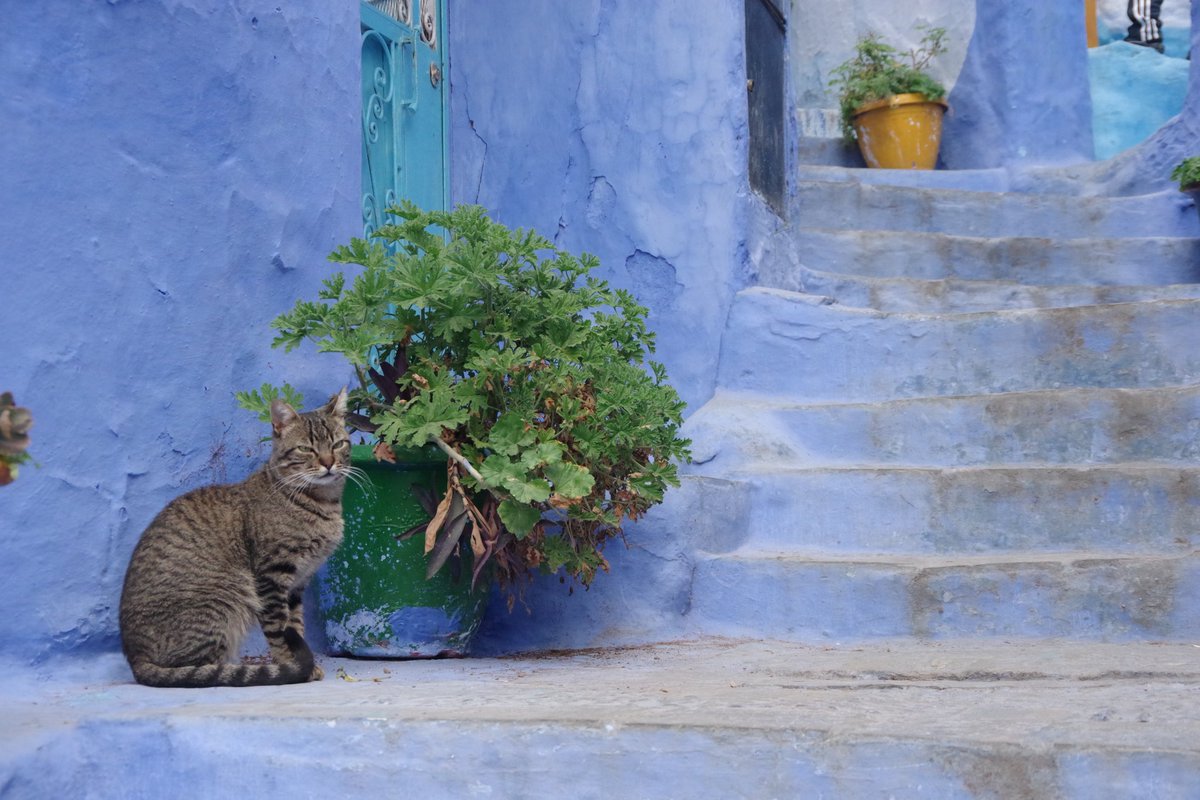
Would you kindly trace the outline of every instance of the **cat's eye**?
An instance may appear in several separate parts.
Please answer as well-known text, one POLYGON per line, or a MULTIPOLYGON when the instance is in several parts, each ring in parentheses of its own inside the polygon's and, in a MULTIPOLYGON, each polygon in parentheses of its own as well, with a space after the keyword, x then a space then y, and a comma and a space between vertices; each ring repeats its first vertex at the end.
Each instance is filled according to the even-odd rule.
POLYGON ((334 449, 339 451, 346 450, 350 448, 350 444, 349 440, 340 440, 334 445, 334 449))
POLYGON ((297 453, 304 456, 310 456, 315 454, 315 450, 313 448, 306 446, 298 446, 293 448, 293 452, 297 453))

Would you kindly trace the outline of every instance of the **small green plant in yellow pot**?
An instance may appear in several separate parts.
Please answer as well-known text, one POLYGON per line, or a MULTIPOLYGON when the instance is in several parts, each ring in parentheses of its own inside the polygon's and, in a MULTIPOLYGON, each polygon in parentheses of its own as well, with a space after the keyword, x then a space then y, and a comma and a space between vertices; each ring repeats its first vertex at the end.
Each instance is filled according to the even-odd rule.
POLYGON ((848 142, 856 142, 868 167, 897 169, 934 169, 940 147, 943 114, 947 108, 945 86, 926 71, 930 62, 945 51, 946 30, 942 28, 918 27, 925 32, 919 46, 903 53, 871 33, 855 42, 855 55, 832 71, 831 88, 838 90, 843 137, 848 142))

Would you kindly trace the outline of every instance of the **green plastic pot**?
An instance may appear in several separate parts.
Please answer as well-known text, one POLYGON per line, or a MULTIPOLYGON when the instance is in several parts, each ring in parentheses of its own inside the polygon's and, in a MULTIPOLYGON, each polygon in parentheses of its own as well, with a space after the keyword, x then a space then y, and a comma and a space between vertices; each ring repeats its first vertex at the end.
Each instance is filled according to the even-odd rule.
POLYGON ((399 451, 396 464, 375 461, 370 446, 355 446, 351 462, 365 475, 366 481, 348 481, 343 498, 345 533, 343 542, 317 576, 317 599, 331 653, 358 657, 421 658, 465 655, 486 608, 488 589, 486 580, 471 591, 471 564, 453 556, 433 578, 427 580, 423 535, 397 542, 396 536, 429 518, 411 490, 414 485, 431 489, 440 500, 446 486, 446 459, 436 451, 399 451))

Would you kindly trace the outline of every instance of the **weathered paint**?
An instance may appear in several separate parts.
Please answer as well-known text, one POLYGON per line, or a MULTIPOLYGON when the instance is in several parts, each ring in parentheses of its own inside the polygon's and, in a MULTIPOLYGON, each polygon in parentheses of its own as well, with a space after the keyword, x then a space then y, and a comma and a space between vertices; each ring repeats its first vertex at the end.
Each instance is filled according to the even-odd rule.
POLYGON ((115 610, 126 562, 136 540, 153 515, 173 496, 206 482, 241 479, 263 456, 264 427, 235 405, 234 391, 289 380, 312 397, 323 397, 346 381, 345 371, 327 360, 271 351, 269 321, 300 297, 316 295, 327 252, 359 230, 358 9, 350 4, 161 0, 112 3, 6 4, 4 48, 0 48, 0 113, 6 124, 0 147, 0 303, 5 345, 0 348, 0 383, 34 411, 33 454, 39 463, 0 495, 0 542, 6 574, 0 585, 0 648, 30 660, 76 650, 117 647, 115 610))
POLYGON ((855 117, 855 129, 859 148, 867 165, 873 168, 930 170, 936 166, 941 139, 944 104, 926 101, 922 95, 904 95, 864 106, 855 117))
MULTIPOLYGON (((6 8, 6 46, 0 53, 1 142, 0 289, 5 334, 0 381, 36 413, 33 452, 43 464, 0 492, 1 654, 29 670, 5 670, 4 691, 47 701, 23 705, 0 782, 13 797, 90 794, 386 791, 402 780, 431 796, 547 793, 569 783, 581 798, 627 794, 763 796, 916 794, 927 797, 1186 795, 1198 782, 1194 750, 1145 749, 1145 730, 1179 733, 1177 690, 1136 681, 1141 704, 1070 705, 1062 729, 1098 736, 1148 710, 1114 749, 1062 747, 1047 737, 1042 694, 962 688, 895 692, 795 692, 796 667, 825 651, 791 649, 768 666, 759 703, 744 701, 739 655, 692 694, 645 681, 631 694, 628 673, 589 653, 531 690, 519 661, 491 661, 477 684, 445 679, 444 662, 392 682, 381 664, 360 679, 294 687, 235 702, 222 691, 180 698, 132 685, 116 650, 113 608, 132 541, 167 498, 202 481, 241 478, 262 454, 259 426, 233 406, 233 390, 286 378, 316 397, 347 378, 327 357, 269 350, 266 323, 296 298, 316 293, 324 253, 359 229, 357 8, 302 0, 278 6, 245 0, 152 0, 83 4, 58 1, 6 8), (849 698, 874 722, 882 695, 916 697, 922 723, 896 739, 837 733, 849 698), (713 686, 729 698, 728 716, 662 724, 663 698, 674 712, 708 709, 713 686), (986 743, 966 748, 958 730, 933 743, 930 726, 986 719, 986 743), (992 701, 948 714, 927 692, 992 701), (1012 702, 1024 696, 1029 734, 1013 733, 1012 702), (448 770, 446 753, 483 753, 487 760, 448 770), (734 728, 773 713, 783 719, 775 729, 734 728), (534 722, 479 721, 481 707, 534 722), (813 724, 800 695, 830 718, 813 724)), ((565 246, 597 252, 609 277, 650 302, 663 357, 692 405, 694 431, 719 376, 777 369, 798 339, 824 347, 853 324, 867 339, 864 361, 886 361, 891 340, 991 332, 996 339, 1054 328, 1035 310, 908 329, 869 311, 838 319, 822 305, 785 319, 729 313, 736 292, 767 264, 847 237, 809 232, 797 241, 746 194, 739 5, 506 2, 454 4, 454 199, 484 202, 508 223, 536 227, 565 246), (774 321, 790 341, 761 354, 739 340, 774 321)), ((530 587, 530 614, 495 606, 484 650, 609 645, 707 631, 779 635, 1060 635, 1129 638, 1196 636, 1200 575, 1193 558, 1120 552, 1089 558, 982 556, 972 561, 832 557, 787 569, 791 517, 806 515, 813 536, 865 536, 861 548, 987 544, 969 536, 1040 496, 1058 500, 1058 533, 1120 546, 1121 508, 1146 509, 1140 529, 1166 550, 1191 531, 1180 499, 1196 493, 1159 468, 1044 471, 1039 486, 1018 467, 1002 471, 808 471, 806 487, 723 471, 742 445, 705 436, 685 486, 608 554, 615 570, 572 597, 552 578, 530 587), (819 492, 842 493, 847 511, 803 504, 819 492), (757 540, 761 552, 719 562, 715 556, 757 540), (937 525, 893 501, 896 494, 929 508, 937 525)), ((1106 237, 1194 233, 1195 210, 1166 192, 1149 202, 1000 196, 974 206, 918 183, 907 188, 793 186, 795 205, 832 224, 891 214, 915 237, 939 236, 937 263, 979 276, 1016 257, 1027 275, 1082 275, 1091 261, 1110 279, 1167 262, 1163 274, 1186 277, 1187 249, 1157 241, 1132 264, 1107 263, 1128 251, 1106 237), (1047 253, 1034 239, 1066 231, 1106 240, 1047 253), (974 249, 981 264, 954 262, 974 249)), ((945 190, 1064 188, 1093 195, 1167 189, 1165 170, 1196 146, 1198 64, 1183 114, 1142 147, 1107 164, 1045 171, 1041 165, 1087 157, 1077 130, 996 105, 958 121, 965 163, 1022 163, 1024 171, 950 174, 945 190), (1013 142, 991 151, 992 126, 1012 126, 1013 142)), ((1016 443, 1073 450, 1140 446, 1129 433, 1154 415, 1188 416, 1191 405, 1103 394, 1094 423, 1055 438, 1012 416, 1082 399, 1042 393, 1018 413, 1010 404, 951 408, 972 436, 1022 427, 1016 443)), ((1048 6, 1040 0, 991 5, 966 61, 1007 71, 976 70, 954 90, 1016 75, 1024 84, 1059 67, 1055 33, 1012 49, 1023 18, 1048 6)), ((914 437, 940 461, 960 451, 917 425, 899 429, 863 404, 872 436, 843 419, 812 441, 784 434, 797 420, 784 408, 766 431, 744 430, 778 452, 911 454, 914 437)), ((1145 354, 1194 379, 1190 341, 1137 342, 1179 332, 1191 301, 1158 310, 1159 329, 1112 315, 1126 335, 1082 325, 1062 327, 1094 376, 1107 353, 1130 363, 1145 354)), ((1160 436, 1148 454, 1187 456, 1186 439, 1160 436)), ((824 673, 864 677, 896 663, 890 646, 881 663, 824 673)), ((1020 380, 1021 344, 1011 341, 1004 380, 1020 380)), ((875 262, 870 243, 855 241, 842 254, 875 262)), ((914 397, 926 419, 936 421, 945 404, 914 397)), ((928 249, 911 261, 934 278, 928 249)), ((977 457, 1005 455, 1009 437, 977 457)), ((1062 650, 1030 647, 1050 664, 1062 650)), ((1144 651, 1123 676, 1159 656, 1144 651)))
POLYGON ((685 400, 694 407, 712 392, 713 356, 719 345, 720 317, 739 281, 746 184, 745 110, 741 4, 711 4, 700 25, 694 4, 677 0, 645 6, 587 0, 567 5, 551 0, 474 3, 452 14, 452 202, 481 202, 507 224, 534 228, 568 250, 590 252, 601 258, 605 276, 651 305, 651 323, 659 337, 660 355, 685 400))
MULTIPOLYGON (((175 0, 78 5, 61 1, 8 8, 9 43, 0 54, 0 96, 5 120, 0 253, 6 346, 0 353, 0 380, 36 417, 33 452, 42 465, 3 490, 0 531, 8 572, 0 597, 9 612, 0 624, 0 647, 29 661, 67 652, 116 648, 115 605, 127 556, 142 528, 170 497, 204 482, 242 478, 263 455, 260 425, 235 406, 232 393, 267 380, 288 380, 315 397, 348 379, 339 362, 304 350, 288 355, 269 349, 269 319, 318 288, 326 252, 359 230, 358 18, 355 5, 175 0)), ((609 278, 650 304, 661 356, 694 413, 713 395, 726 320, 736 291, 753 280, 788 233, 747 193, 741 4, 631 4, 503 1, 457 4, 451 11, 452 201, 483 203, 509 224, 536 228, 566 248, 597 253, 609 278)), ((1015 158, 1026 165, 999 180, 1004 188, 1084 186, 1093 194, 1167 188, 1164 171, 1196 145, 1197 63, 1184 111, 1144 146, 1106 164, 1045 171, 1044 165, 1085 158, 1089 143, 1075 124, 1088 107, 1071 93, 1055 99, 1068 116, 1050 119, 993 104, 971 105, 989 85, 1017 78, 1010 93, 1064 68, 1082 80, 1086 64, 1058 42, 1077 33, 1042 2, 980 4, 951 103, 962 149, 947 164, 988 166, 1015 158), (1020 43, 1029 14, 1048 15, 1034 40, 1020 43), (998 151, 991 147, 1002 132, 1013 135, 998 151)), ((532 616, 493 614, 488 642, 493 650, 637 640, 677 631, 692 605, 690 553, 711 522, 677 506, 668 531, 651 522, 635 530, 630 549, 613 548, 614 575, 602 575, 591 592, 571 597, 552 579, 530 590, 532 616)), ((1126 235, 1131 221, 1145 236, 1194 230, 1152 208, 1082 199, 1074 210, 1055 201, 1024 217, 1021 198, 1000 197, 982 215, 915 187, 908 195, 865 185, 827 203, 829 214, 883 213, 875 201, 895 201, 894 213, 979 224, 974 236, 1002 235, 1010 218, 1045 226, 1024 235, 1047 235, 1086 222, 1089 236, 1126 235)), ((995 172, 952 174, 959 188, 995 188, 995 172)), ((995 257, 1028 243, 983 243, 995 257)), ((793 201, 809 190, 791 185, 793 201)))

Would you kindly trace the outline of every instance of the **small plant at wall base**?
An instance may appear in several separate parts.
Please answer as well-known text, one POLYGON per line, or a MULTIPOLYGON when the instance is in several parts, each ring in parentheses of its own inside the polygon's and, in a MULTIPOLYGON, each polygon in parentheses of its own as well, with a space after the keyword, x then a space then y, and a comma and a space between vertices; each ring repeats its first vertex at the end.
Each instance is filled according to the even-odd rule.
POLYGON ((1200 156, 1187 157, 1175 167, 1171 174, 1172 179, 1177 181, 1181 192, 1189 194, 1198 213, 1200 213, 1200 156))
MULTIPOLYGON (((869 150, 871 131, 865 125, 876 123, 880 111, 892 110, 907 105, 915 105, 922 115, 932 117, 929 123, 913 116, 914 110, 907 111, 910 118, 929 126, 937 122, 931 161, 927 152, 924 157, 929 169, 935 161, 946 92, 945 86, 927 71, 932 60, 946 51, 946 28, 918 26, 923 35, 919 46, 903 52, 882 41, 877 33, 871 33, 856 42, 854 56, 832 70, 830 88, 838 91, 843 138, 848 143, 857 142, 870 166, 909 167, 912 156, 897 155, 894 164, 891 156, 884 154, 880 158, 889 163, 878 163, 874 152, 869 150)), ((905 127, 911 126, 913 121, 905 120, 905 127)))
POLYGON ((1200 188, 1200 156, 1194 156, 1185 159, 1175 167, 1171 174, 1171 178, 1177 181, 1182 192, 1200 188))
POLYGON ((4 392, 0 397, 0 487, 11 483, 18 477, 20 465, 30 461, 31 457, 26 451, 30 441, 28 432, 34 422, 28 409, 16 406, 13 396, 10 392, 4 392))
MULTIPOLYGON (((391 210, 400 221, 380 228, 370 241, 356 239, 332 253, 330 260, 362 268, 352 279, 339 272, 327 279, 317 301, 302 301, 272 323, 279 333, 273 344, 290 350, 308 339, 322 351, 341 353, 356 371, 360 385, 350 393, 350 425, 376 439, 376 455, 387 459, 393 449, 437 446, 447 457, 447 488, 423 526, 432 573, 461 542, 469 542, 474 557, 473 582, 490 570, 492 576, 507 588, 534 570, 563 571, 585 585, 608 566, 602 552, 607 541, 661 500, 667 487, 678 485, 676 462, 689 457, 687 441, 679 436, 683 405, 660 364, 649 360, 655 338, 646 325, 647 310, 626 293, 588 274, 599 265, 594 257, 563 252, 535 233, 509 229, 489 219, 480 207, 464 206, 450 212, 425 212, 407 203, 391 210)), ((261 412, 279 390, 269 387, 238 396, 244 406, 261 412)))

